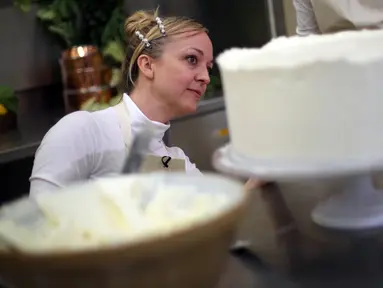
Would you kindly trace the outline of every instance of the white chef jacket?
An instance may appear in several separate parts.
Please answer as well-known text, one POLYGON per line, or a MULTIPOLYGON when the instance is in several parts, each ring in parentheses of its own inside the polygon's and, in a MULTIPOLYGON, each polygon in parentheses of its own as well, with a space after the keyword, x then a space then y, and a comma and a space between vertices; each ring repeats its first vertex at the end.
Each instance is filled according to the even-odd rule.
POLYGON ((312 34, 327 33, 331 33, 344 30, 349 30, 372 29, 383 28, 383 0, 292 0, 296 11, 297 25, 296 31, 299 36, 306 36, 312 34))
MULTIPOLYGON (((50 129, 43 139, 36 153, 30 183, 31 183, 30 194, 32 195, 43 190, 52 190, 66 186, 70 183, 118 174, 122 169, 126 157, 126 153, 122 129, 115 109, 111 108, 94 112, 78 111, 65 116, 55 125, 50 129)), ((138 108, 128 95, 124 94, 123 101, 131 116, 131 132, 133 137, 144 127, 150 126, 153 131, 153 138, 149 144, 148 154, 160 156, 169 156, 173 158, 184 159, 186 173, 201 173, 180 148, 176 147, 167 147, 163 141, 164 133, 169 129, 171 125, 149 120, 138 108)))

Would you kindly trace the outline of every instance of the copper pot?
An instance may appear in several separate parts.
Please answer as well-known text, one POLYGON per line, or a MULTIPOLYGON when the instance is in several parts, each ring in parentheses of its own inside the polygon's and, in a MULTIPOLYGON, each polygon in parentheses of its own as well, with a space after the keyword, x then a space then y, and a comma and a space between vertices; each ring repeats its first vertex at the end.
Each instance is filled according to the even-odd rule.
POLYGON ((76 46, 64 51, 60 60, 60 63, 64 88, 64 97, 66 109, 66 112, 69 113, 80 109, 82 103, 93 97, 98 101, 108 101, 111 96, 111 91, 109 86, 112 76, 111 69, 104 65, 101 53, 93 46, 76 46))
POLYGON ((75 46, 62 52, 61 59, 63 68, 68 71, 74 71, 78 69, 91 68, 95 68, 103 66, 103 59, 97 48, 93 46, 75 46))

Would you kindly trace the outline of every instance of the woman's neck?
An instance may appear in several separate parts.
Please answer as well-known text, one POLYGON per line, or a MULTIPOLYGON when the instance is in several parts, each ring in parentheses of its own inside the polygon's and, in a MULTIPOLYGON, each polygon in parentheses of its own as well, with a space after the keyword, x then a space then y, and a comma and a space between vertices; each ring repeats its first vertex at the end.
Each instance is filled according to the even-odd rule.
POLYGON ((132 100, 146 117, 152 121, 163 123, 167 123, 171 120, 172 116, 168 107, 160 102, 158 98, 148 91, 144 91, 136 89, 129 95, 132 100))

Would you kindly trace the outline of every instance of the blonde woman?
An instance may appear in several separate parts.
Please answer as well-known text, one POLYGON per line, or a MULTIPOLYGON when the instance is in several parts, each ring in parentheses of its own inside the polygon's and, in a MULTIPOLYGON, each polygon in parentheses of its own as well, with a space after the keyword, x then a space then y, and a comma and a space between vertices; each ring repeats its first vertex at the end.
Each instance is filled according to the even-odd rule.
POLYGON ((344 30, 377 29, 383 28, 383 0, 292 0, 296 11, 297 25, 296 33, 301 36, 306 36, 312 34, 317 34, 332 33, 344 30))
POLYGON ((127 19, 124 25, 128 44, 126 57, 123 67, 123 73, 127 92, 117 106, 91 113, 80 111, 67 115, 48 131, 36 153, 32 174, 30 178, 31 185, 30 193, 34 194, 44 190, 53 190, 75 182, 120 173, 126 154, 129 150, 132 138, 142 129, 152 130, 152 137, 143 166, 144 171, 162 170, 183 171, 187 173, 201 173, 180 148, 166 146, 163 141, 164 134, 169 128, 169 120, 196 111, 198 103, 210 81, 209 72, 213 64, 213 47, 206 28, 192 19, 181 17, 159 18, 156 12, 138 11, 127 19), (164 157, 171 161, 164 163, 164 157))

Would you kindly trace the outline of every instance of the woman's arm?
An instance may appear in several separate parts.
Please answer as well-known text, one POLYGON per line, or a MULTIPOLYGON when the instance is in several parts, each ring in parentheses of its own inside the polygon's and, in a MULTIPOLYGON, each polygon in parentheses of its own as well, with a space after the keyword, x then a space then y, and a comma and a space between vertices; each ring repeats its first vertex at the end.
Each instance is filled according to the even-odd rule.
POLYGON ((296 33, 300 36, 307 36, 313 34, 320 34, 320 32, 315 15, 311 1, 312 0, 293 0, 294 7, 295 7, 297 23, 296 33))
POLYGON ((93 167, 94 157, 95 135, 94 131, 97 127, 94 122, 92 115, 88 112, 82 111, 70 114, 61 119, 56 125, 51 128, 45 136, 36 153, 32 173, 30 179, 30 194, 33 195, 42 191, 52 191, 65 186, 73 182, 88 179, 93 167))

